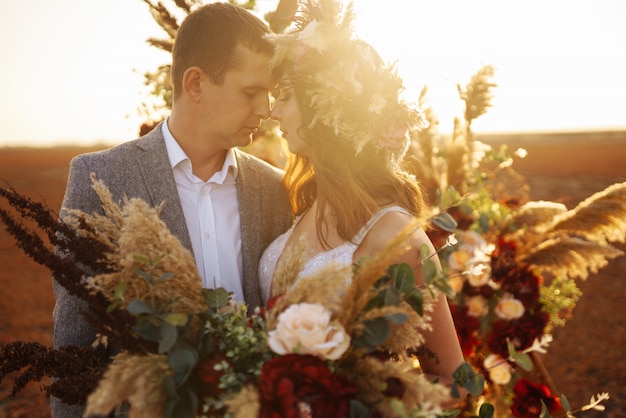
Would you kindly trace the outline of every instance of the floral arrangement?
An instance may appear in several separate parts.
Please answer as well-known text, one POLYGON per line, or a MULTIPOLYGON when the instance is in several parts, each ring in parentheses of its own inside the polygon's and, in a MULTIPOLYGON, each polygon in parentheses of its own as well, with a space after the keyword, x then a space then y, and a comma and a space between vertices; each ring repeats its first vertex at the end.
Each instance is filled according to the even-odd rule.
POLYGON ((347 140, 358 154, 368 142, 380 148, 389 150, 400 158, 404 155, 409 141, 408 130, 425 128, 425 121, 420 111, 401 97, 404 90, 402 81, 393 65, 386 65, 371 46, 354 36, 352 25, 355 15, 352 2, 344 3, 338 0, 307 0, 300 3, 292 26, 285 33, 274 34, 269 38, 275 46, 275 54, 270 64, 274 70, 278 69, 288 84, 301 86, 308 107, 315 116, 306 129, 314 129, 318 126, 324 126, 342 140, 347 140))
POLYGON ((57 379, 44 390, 70 404, 86 402, 86 416, 107 415, 123 406, 129 409, 129 417, 251 417, 348 417, 418 417, 451 416, 459 412, 445 409, 463 387, 471 393, 481 393, 485 380, 466 363, 457 370, 452 388, 428 380, 417 368, 413 356, 424 342, 420 331, 428 327, 431 299, 446 286, 439 283, 429 254, 423 253, 424 268, 433 272, 426 291, 415 287, 411 268, 403 264, 391 264, 403 250, 411 227, 389 243, 382 255, 347 268, 328 264, 309 277, 294 281, 302 262, 302 250, 291 253, 275 283, 275 296, 267 307, 249 313, 243 303, 233 303, 225 289, 202 289, 192 256, 169 231, 159 217, 159 210, 136 198, 117 206, 104 184, 93 177, 94 188, 102 200, 103 215, 71 211, 60 223, 50 210, 9 188, 0 188, 0 193, 22 217, 34 220, 58 251, 52 252, 35 232, 16 221, 16 216, 0 208, 0 217, 23 250, 37 261, 51 268, 58 283, 90 305, 86 317, 99 334, 92 347, 62 347, 54 350, 35 343, 13 342, 0 347, 0 378, 21 370, 14 387, 14 394, 30 381, 40 380, 45 374, 57 379), (97 353, 106 344, 122 349, 109 360, 97 353))
MULTIPOLYGON (((413 154, 417 157, 416 173, 439 204, 441 211, 433 220, 437 227, 429 234, 436 245, 442 245, 450 232, 454 232, 455 245, 448 245, 440 253, 445 275, 454 294, 449 300, 465 359, 485 376, 486 382, 483 398, 494 406, 498 416, 533 417, 555 414, 571 416, 574 412, 565 396, 560 396, 538 356, 546 352, 554 327, 562 326, 581 295, 575 280, 583 280, 623 253, 610 243, 626 241, 626 183, 615 184, 591 196, 570 211, 560 203, 528 201, 528 187, 524 180, 512 167, 514 157, 524 158, 525 150, 518 150, 511 156, 506 147, 496 150, 476 140, 471 130, 471 122, 489 109, 491 102, 493 67, 486 66, 474 75, 466 87, 456 86, 466 107, 464 118, 455 120, 453 136, 444 138, 436 134, 437 120, 431 109, 426 109, 432 127, 414 135, 413 154)), ((576 411, 603 409, 601 402, 609 397, 603 392, 576 411)), ((465 406, 471 412, 476 406, 473 400, 465 406)))

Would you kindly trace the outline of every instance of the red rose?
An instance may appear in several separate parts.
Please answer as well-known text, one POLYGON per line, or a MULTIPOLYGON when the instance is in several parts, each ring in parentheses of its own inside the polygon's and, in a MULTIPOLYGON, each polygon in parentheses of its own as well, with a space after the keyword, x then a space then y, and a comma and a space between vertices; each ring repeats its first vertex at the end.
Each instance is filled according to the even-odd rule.
POLYGON ((503 280, 511 274, 511 272, 517 269, 516 254, 516 245, 514 241, 507 241, 503 239, 499 239, 496 248, 493 253, 491 259, 492 278, 497 282, 499 282, 503 280))
POLYGON ((531 346, 535 339, 542 336, 549 319, 549 314, 539 310, 533 314, 527 313, 516 321, 499 320, 493 323, 491 333, 487 341, 488 348, 494 353, 499 355, 504 358, 508 358, 507 338, 511 341, 517 351, 521 351, 531 346))
POLYGON ((468 356, 472 354, 474 350, 480 343, 476 336, 477 332, 480 327, 480 321, 475 317, 468 315, 468 309, 466 306, 460 307, 451 303, 450 307, 453 318, 453 320, 464 356, 468 356))
POLYGON ((540 294, 539 287, 542 279, 526 266, 513 270, 509 276, 503 281, 501 287, 503 291, 513 294, 515 298, 521 301, 526 309, 531 308, 538 301, 540 294))
POLYGON ((478 287, 470 285, 469 281, 464 281, 462 292, 469 296, 473 296, 480 295, 484 297, 484 298, 488 300, 494 295, 495 291, 491 286, 487 284, 478 287))
POLYGON ((299 418, 302 412, 307 412, 308 416, 324 418, 345 417, 349 415, 349 406, 350 400, 355 399, 359 389, 342 376, 333 374, 325 361, 315 356, 309 355, 289 354, 268 360, 263 366, 259 382, 260 404, 260 418, 299 418))
POLYGON ((512 415, 518 418, 534 418, 540 416, 542 408, 541 401, 544 402, 550 413, 555 413, 561 408, 561 404, 559 398, 555 396, 550 392, 549 388, 541 384, 536 384, 526 379, 520 379, 514 387, 513 392, 514 392, 513 403, 511 406, 512 415))

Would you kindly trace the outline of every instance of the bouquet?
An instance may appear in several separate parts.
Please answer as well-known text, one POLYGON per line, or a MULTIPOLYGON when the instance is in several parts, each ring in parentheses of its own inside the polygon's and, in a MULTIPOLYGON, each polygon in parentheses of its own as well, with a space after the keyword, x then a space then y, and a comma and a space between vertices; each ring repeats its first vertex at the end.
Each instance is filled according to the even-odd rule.
MULTIPOLYGON (((476 140, 470 124, 490 107, 493 70, 492 66, 486 66, 473 76, 467 86, 457 86, 466 109, 463 119, 456 119, 452 137, 441 137, 436 133, 437 120, 430 108, 426 112, 432 127, 414 136, 413 153, 417 158, 416 173, 441 210, 433 219, 436 228, 429 233, 435 245, 446 247, 439 253, 443 266, 442 274, 453 291, 449 301, 465 359, 485 376, 486 384, 482 399, 489 401, 499 416, 530 417, 573 414, 567 398, 559 394, 541 362, 539 354, 544 353, 552 339, 551 332, 555 327, 562 326, 581 295, 575 280, 583 280, 623 253, 611 243, 626 241, 626 183, 615 184, 591 196, 570 211, 559 202, 529 202, 527 182, 512 167, 514 157, 525 158, 525 151, 520 149, 511 155, 505 145, 498 150, 476 140), (454 245, 450 245, 449 233, 454 233, 454 245)), ((602 393, 592 397, 589 403, 576 410, 603 409, 601 402, 609 397, 602 393)), ((474 399, 465 406, 468 411, 475 411, 474 399)))
POLYGON ((423 253, 425 270, 432 271, 427 289, 416 289, 410 266, 392 263, 402 251, 411 228, 399 235, 380 256, 347 268, 329 264, 313 275, 294 282, 302 261, 302 251, 293 252, 274 282, 274 297, 266 307, 249 313, 244 303, 235 303, 224 289, 203 289, 191 253, 182 246, 159 218, 159 210, 136 198, 116 204, 105 185, 93 177, 93 185, 103 204, 104 215, 72 211, 59 223, 49 209, 8 188, 0 192, 23 217, 35 220, 57 250, 50 250, 34 231, 27 229, 3 209, 0 214, 9 231, 28 254, 51 269, 60 285, 89 304, 84 314, 99 336, 92 347, 61 347, 55 350, 34 343, 12 342, 0 348, 0 377, 24 369, 16 381, 14 391, 47 374, 56 379, 45 391, 69 404, 86 402, 86 416, 108 414, 124 406, 132 417, 251 417, 305 416, 410 417, 455 415, 444 407, 462 387, 473 393, 482 392, 484 379, 467 364, 458 368, 452 388, 426 379, 413 358, 423 341, 420 331, 428 327, 430 302, 445 286, 439 283, 429 254, 423 253), (98 352, 106 345, 120 349, 113 358, 102 357, 98 352))

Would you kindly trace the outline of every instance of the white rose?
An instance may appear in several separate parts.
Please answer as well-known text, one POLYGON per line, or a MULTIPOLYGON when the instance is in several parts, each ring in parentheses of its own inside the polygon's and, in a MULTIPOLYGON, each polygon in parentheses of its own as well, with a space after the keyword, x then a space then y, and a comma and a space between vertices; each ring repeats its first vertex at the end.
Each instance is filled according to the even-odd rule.
POLYGON ((311 354, 322 358, 334 360, 340 357, 348 348, 350 344, 350 339, 342 325, 335 321, 331 321, 331 312, 321 305, 315 304, 302 303, 292 305, 279 315, 276 328, 268 333, 268 344, 275 353, 283 355, 289 353, 311 354))
POLYGON ((480 234, 475 231, 471 230, 464 230, 460 231, 459 240, 463 246, 469 247, 473 249, 480 249, 485 248, 487 244, 484 238, 480 234))
POLYGON ((448 280, 448 284, 456 294, 460 293, 462 291, 464 283, 464 279, 462 275, 458 274, 455 274, 450 276, 448 280))
POLYGON ((485 316, 488 312, 489 309, 487 300, 482 296, 478 295, 476 296, 468 297, 465 302, 465 303, 468 308, 468 315, 476 317, 485 316))
POLYGON ((449 255, 448 261, 449 267, 454 271, 464 270, 469 260, 471 259, 472 255, 466 248, 460 248, 449 255))
POLYGON ((487 261, 477 259, 476 261, 471 260, 467 263, 471 266, 466 272, 467 278, 470 285, 474 287, 480 287, 488 283, 491 277, 491 268, 487 261))
POLYGON ((507 384, 511 379, 511 368, 507 362, 500 356, 496 354, 491 354, 483 361, 483 366, 486 371, 488 371, 490 379, 493 383, 503 385, 507 384))
POLYGON ((519 318, 524 314, 525 310, 523 303, 509 294, 502 297, 496 306, 494 310, 497 316, 503 319, 507 320, 511 320, 519 318))

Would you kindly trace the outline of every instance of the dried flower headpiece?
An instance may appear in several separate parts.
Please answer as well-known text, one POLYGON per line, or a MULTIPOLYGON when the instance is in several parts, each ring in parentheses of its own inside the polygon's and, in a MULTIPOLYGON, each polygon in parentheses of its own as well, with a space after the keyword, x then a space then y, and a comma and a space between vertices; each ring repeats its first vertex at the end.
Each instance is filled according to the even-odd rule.
POLYGON ((352 2, 345 6, 338 0, 307 0, 301 3, 292 28, 285 33, 270 35, 270 40, 275 44, 275 54, 271 63, 272 69, 282 71, 282 77, 288 79, 290 84, 303 86, 306 97, 302 98, 312 111, 313 118, 307 128, 312 128, 320 123, 332 129, 335 135, 350 142, 358 154, 367 143, 373 143, 394 153, 403 155, 408 144, 408 131, 424 128, 426 123, 418 109, 401 99, 400 95, 404 88, 394 66, 385 64, 372 46, 353 36, 352 24, 354 16, 352 2))

